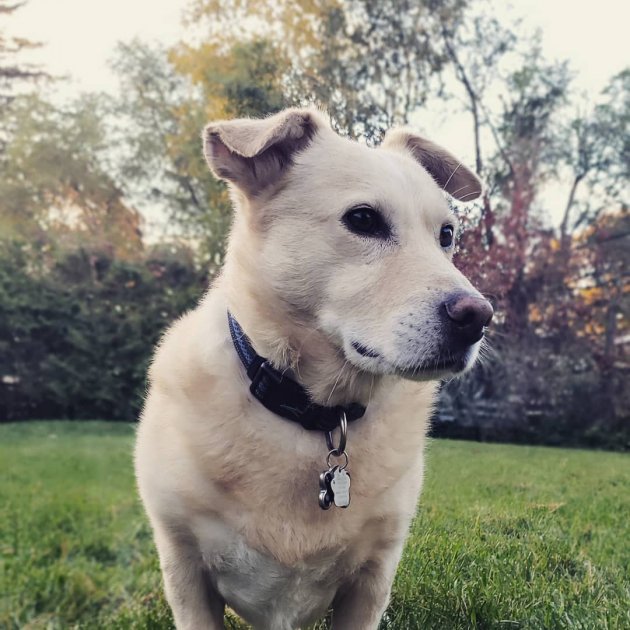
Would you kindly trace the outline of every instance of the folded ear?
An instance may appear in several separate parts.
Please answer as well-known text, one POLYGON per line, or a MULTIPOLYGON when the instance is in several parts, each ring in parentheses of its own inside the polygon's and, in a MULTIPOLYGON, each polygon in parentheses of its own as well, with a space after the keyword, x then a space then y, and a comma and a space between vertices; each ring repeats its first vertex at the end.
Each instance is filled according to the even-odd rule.
POLYGON ((441 188, 457 199, 464 201, 468 201, 478 198, 482 191, 482 184, 478 177, 447 151, 438 145, 405 129, 394 129, 387 133, 383 142, 383 147, 403 150, 411 154, 432 176, 441 188))
POLYGON ((203 133, 204 154, 210 168, 217 177, 231 182, 249 196, 253 196, 277 182, 285 170, 290 165, 295 154, 306 147, 319 128, 327 124, 322 115, 314 109, 289 109, 264 119, 240 119, 214 122, 207 125, 203 133))

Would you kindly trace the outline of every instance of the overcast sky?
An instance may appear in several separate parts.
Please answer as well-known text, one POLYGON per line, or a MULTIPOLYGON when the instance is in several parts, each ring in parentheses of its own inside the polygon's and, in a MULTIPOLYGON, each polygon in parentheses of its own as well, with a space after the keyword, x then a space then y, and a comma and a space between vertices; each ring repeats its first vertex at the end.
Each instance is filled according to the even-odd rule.
MULTIPOLYGON (((184 35, 179 20, 187 0, 29 0, 28 4, 4 22, 15 33, 46 43, 46 48, 37 55, 55 72, 72 74, 85 89, 110 88, 113 80, 107 68, 107 61, 117 41, 137 36, 169 44, 184 35)), ((628 22, 630 3, 620 0, 573 1, 559 0, 521 0, 515 3, 497 0, 493 3, 499 15, 512 14, 524 17, 530 27, 542 27, 545 49, 551 57, 568 58, 579 74, 580 85, 597 91, 611 75, 621 70, 628 62, 628 22)))
MULTIPOLYGON (((59 85, 55 88, 71 94, 81 89, 114 91, 117 83, 108 67, 108 61, 117 42, 136 37, 169 45, 186 36, 180 24, 181 13, 188 0, 29 0, 27 5, 2 22, 8 33, 40 41, 46 46, 33 53, 32 58, 41 62, 51 73, 70 76, 73 81, 59 85)), ((628 65, 628 28, 630 13, 630 3, 619 0, 574 1, 558 0, 523 0, 513 3, 506 0, 496 0, 493 4, 499 17, 512 15, 524 18, 528 28, 542 28, 544 50, 551 59, 568 59, 577 73, 576 85, 595 96, 610 78, 628 65)), ((431 127, 431 135, 467 160, 473 160, 469 120, 463 118, 433 119, 422 119, 423 128, 431 127)))

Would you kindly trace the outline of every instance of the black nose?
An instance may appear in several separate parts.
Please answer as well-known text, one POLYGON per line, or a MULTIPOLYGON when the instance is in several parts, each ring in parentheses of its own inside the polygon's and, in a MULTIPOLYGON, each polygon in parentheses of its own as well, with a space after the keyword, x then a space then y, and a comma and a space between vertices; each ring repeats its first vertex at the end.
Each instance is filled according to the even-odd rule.
POLYGON ((467 345, 471 345, 483 338, 484 328, 490 324, 493 316, 493 309, 489 301, 475 294, 457 293, 449 297, 444 303, 446 313, 451 333, 458 342, 467 345))

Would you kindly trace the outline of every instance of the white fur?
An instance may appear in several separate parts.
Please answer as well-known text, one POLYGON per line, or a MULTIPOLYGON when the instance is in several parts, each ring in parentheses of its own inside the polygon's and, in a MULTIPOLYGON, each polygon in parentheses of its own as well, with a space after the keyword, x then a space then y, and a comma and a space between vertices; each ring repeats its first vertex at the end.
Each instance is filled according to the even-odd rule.
POLYGON ((402 379, 407 370, 423 362, 427 380, 441 375, 429 369, 440 348, 436 306, 448 291, 472 288, 436 243, 441 225, 453 219, 439 186, 413 155, 395 143, 374 149, 339 138, 312 109, 301 111, 297 120, 293 111, 266 120, 272 131, 258 120, 252 130, 241 120, 233 136, 229 122, 209 127, 206 154, 212 167, 232 182, 236 213, 224 271, 198 307, 173 325, 158 348, 150 373, 151 386, 137 435, 136 467, 139 489, 154 530, 168 598, 179 629, 222 628, 225 602, 257 628, 280 630, 298 628, 324 614, 332 603, 336 630, 376 628, 388 600, 391 584, 422 483, 425 437, 436 384, 402 379), (324 470, 327 450, 323 436, 273 415, 249 394, 249 383, 229 337, 226 313, 231 310, 259 352, 305 385, 319 404, 366 403, 366 416, 349 425, 348 444, 352 482, 350 508, 322 511, 318 505, 318 475, 324 470), (348 208, 357 203, 377 204, 394 226, 395 241, 386 243, 360 238, 346 230, 340 219, 348 208), (251 161, 270 146, 291 157, 290 163, 264 152, 265 164, 252 170, 251 161), (364 357, 352 347, 355 340, 379 351, 377 357, 364 357), (311 125, 303 134, 295 131, 297 124, 311 125))

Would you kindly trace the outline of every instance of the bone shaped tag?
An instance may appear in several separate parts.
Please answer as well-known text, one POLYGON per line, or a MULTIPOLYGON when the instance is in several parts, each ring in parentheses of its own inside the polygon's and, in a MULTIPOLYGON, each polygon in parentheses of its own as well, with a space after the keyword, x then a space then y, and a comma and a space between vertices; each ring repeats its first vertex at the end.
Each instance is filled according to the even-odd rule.
POLYGON ((338 467, 336 466, 321 473, 319 479, 320 490, 319 497, 319 504, 322 509, 327 510, 333 505, 333 493, 330 486, 334 471, 338 467))
POLYGON ((338 507, 345 508, 349 506, 350 502, 350 476, 345 469, 337 469, 333 473, 332 479, 330 482, 330 487, 333 493, 334 504, 338 507))

